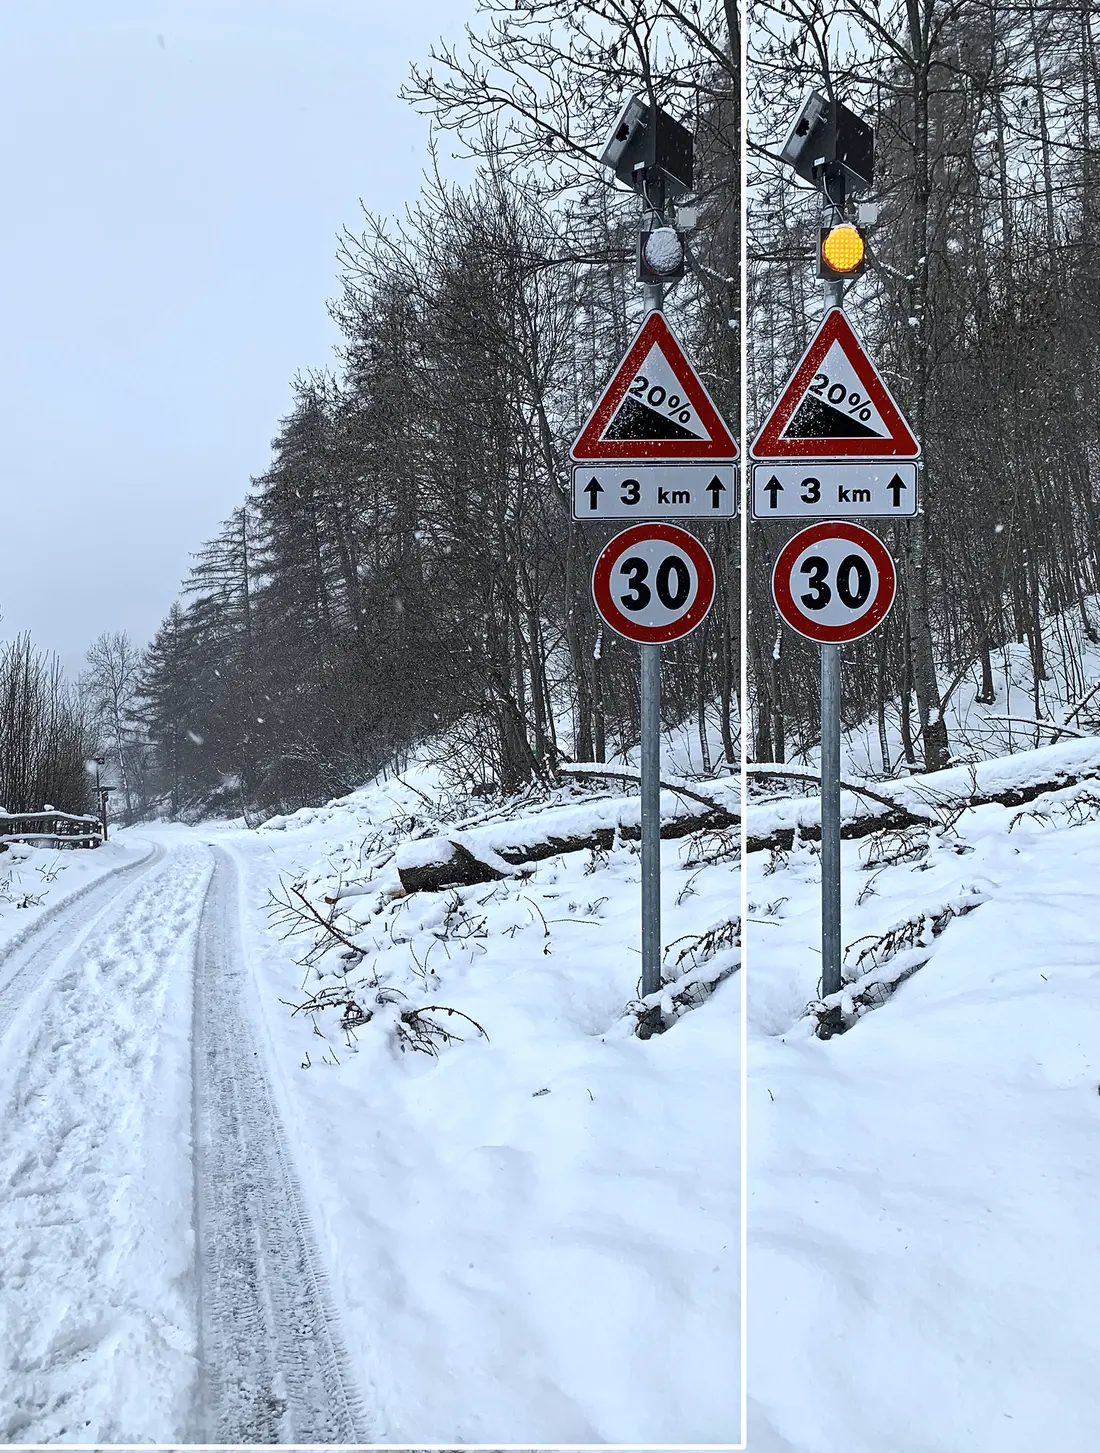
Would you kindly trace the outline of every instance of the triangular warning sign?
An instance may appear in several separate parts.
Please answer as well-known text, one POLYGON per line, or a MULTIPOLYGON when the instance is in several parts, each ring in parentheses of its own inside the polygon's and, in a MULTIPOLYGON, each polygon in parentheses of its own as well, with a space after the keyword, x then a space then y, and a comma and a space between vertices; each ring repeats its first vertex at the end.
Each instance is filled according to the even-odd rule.
POLYGON ((913 459, 920 456, 920 445, 841 308, 830 309, 749 450, 753 458, 768 460, 816 458, 913 459))
POLYGON ((570 451, 574 461, 708 460, 736 461, 738 446, 670 327, 659 310, 649 313, 570 451))

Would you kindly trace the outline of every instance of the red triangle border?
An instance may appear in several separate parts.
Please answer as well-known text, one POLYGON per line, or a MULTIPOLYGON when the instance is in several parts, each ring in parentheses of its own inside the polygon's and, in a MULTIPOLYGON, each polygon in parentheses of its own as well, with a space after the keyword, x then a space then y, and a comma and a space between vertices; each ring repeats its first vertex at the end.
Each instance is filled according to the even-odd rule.
POLYGON ((827 459, 917 459, 921 453, 920 445, 842 309, 832 307, 825 317, 750 447, 749 453, 754 460, 827 459), (814 375, 833 343, 838 341, 865 390, 890 432, 887 438, 783 439, 781 434, 805 396, 814 375))
POLYGON ((601 395, 570 451, 573 460, 580 463, 607 461, 736 461, 739 456, 738 445, 661 311, 648 313, 612 378, 601 395), (705 440, 606 440, 602 438, 652 345, 658 344, 684 394, 710 438, 705 440))

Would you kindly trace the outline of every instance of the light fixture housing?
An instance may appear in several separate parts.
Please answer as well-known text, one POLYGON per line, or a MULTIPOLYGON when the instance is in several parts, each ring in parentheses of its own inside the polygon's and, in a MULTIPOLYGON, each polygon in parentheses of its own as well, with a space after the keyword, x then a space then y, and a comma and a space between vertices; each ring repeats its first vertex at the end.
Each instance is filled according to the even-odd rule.
POLYGON ((675 228, 668 226, 658 227, 644 227, 640 230, 637 257, 637 279, 644 284, 664 283, 676 281, 684 276, 686 269, 686 258, 682 240, 675 228))
POLYGON ((848 221, 836 225, 820 227, 819 234, 817 275, 821 279, 831 281, 853 278, 863 272, 866 264, 866 244, 862 233, 858 227, 848 221))
POLYGON ((811 91, 804 99, 779 150, 780 159, 789 165, 803 179, 832 194, 833 188, 827 187, 829 177, 840 180, 848 192, 870 189, 873 185, 875 142, 873 126, 837 99, 830 99, 824 92, 811 91))

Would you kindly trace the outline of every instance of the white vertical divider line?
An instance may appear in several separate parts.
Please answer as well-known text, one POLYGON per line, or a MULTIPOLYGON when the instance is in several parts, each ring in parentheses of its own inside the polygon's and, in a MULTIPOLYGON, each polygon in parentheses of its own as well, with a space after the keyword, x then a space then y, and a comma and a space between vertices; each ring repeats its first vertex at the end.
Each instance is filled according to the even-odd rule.
POLYGON ((740 1010, 741 1016, 740 1065, 740 1448, 747 1446, 748 1368, 748 1057, 749 970, 747 858, 748 673, 747 669, 748 575, 748 341, 747 236, 748 202, 745 182, 747 147, 748 98, 748 6, 738 2, 740 54, 740 219, 740 417, 739 440, 740 455, 739 608, 740 648, 739 677, 740 707, 740 903, 741 925, 740 1010))

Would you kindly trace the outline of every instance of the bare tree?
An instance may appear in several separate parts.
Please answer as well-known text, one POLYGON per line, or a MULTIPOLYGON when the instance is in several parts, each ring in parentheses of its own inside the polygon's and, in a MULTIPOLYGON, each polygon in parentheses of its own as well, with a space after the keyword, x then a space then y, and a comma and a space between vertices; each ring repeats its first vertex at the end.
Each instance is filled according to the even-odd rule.
MULTIPOLYGON (((845 652, 846 697, 854 718, 877 718, 884 770, 892 770, 886 717, 895 718, 905 762, 934 769, 951 756, 946 711, 956 693, 972 689, 979 702, 994 699, 993 653, 1013 640, 1028 643, 1034 716, 1051 670, 1047 638, 1077 614, 1077 646, 1065 640, 1061 664, 1070 698, 1081 673, 1079 647, 1096 636, 1088 599, 1097 591, 1097 328, 1100 275, 1093 235, 1097 205, 1096 48, 1089 5, 1027 7, 1000 0, 854 0, 841 11, 821 0, 756 4, 750 39, 750 392, 756 419, 774 398, 819 313, 812 270, 817 205, 778 163, 775 147, 796 97, 812 85, 836 94, 874 121, 877 135, 879 225, 871 235, 871 265, 845 302, 913 422, 924 446, 923 514, 890 528, 890 545, 902 564, 898 605, 879 637, 845 652)), ((804 751, 815 742, 816 684, 812 651, 780 630, 767 591, 767 569, 783 534, 780 527, 755 526, 749 577, 751 690, 757 751, 804 751)))
POLYGON ((47 804, 71 812, 86 812, 93 805, 86 763, 95 751, 95 732, 78 696, 67 687, 58 661, 34 650, 30 637, 24 634, 0 649, 0 804, 10 813, 41 811, 47 804))
POLYGON ((79 689, 86 699, 99 736, 100 744, 117 772, 126 825, 132 824, 136 810, 144 806, 135 792, 135 774, 140 782, 142 768, 134 759, 145 751, 137 716, 142 656, 126 632, 102 633, 87 653, 88 670, 80 677, 79 689))

